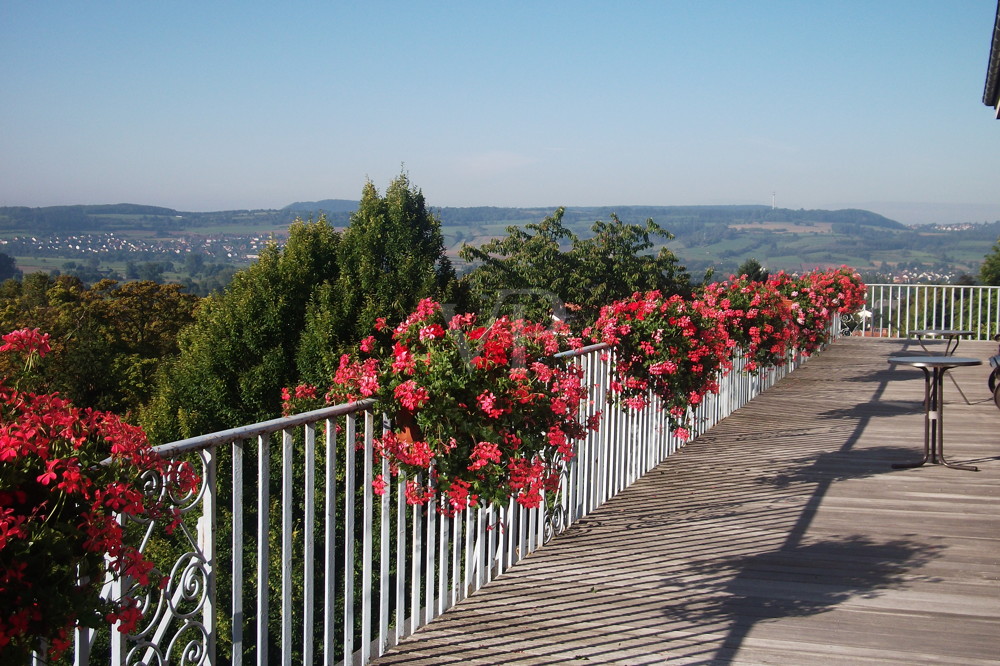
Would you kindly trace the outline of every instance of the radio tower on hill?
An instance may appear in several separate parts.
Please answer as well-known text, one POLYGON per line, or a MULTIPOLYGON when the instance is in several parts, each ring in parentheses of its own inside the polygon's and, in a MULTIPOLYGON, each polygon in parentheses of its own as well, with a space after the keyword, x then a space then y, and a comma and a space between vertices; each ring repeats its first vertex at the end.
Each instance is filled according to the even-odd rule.
POLYGON ((772 210, 776 209, 775 208, 775 198, 776 192, 773 191, 772 194, 772 210))

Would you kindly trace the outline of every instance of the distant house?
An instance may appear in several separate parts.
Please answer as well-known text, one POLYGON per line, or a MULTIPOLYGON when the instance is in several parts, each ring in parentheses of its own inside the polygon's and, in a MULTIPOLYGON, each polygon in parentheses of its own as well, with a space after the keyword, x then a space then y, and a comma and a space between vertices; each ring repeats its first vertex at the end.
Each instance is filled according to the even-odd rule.
POLYGON ((983 99, 984 104, 996 109, 998 119, 1000 119, 1000 1, 998 1, 997 13, 995 22, 983 99))

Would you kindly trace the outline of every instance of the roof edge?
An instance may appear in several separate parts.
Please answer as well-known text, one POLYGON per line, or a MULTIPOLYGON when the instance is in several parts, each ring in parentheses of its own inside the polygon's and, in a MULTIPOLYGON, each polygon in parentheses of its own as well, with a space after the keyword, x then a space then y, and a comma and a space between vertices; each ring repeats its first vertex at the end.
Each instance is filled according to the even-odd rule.
POLYGON ((998 0, 997 12, 995 22, 983 98, 983 103, 988 106, 993 107, 998 107, 998 101, 1000 101, 1000 0, 998 0))

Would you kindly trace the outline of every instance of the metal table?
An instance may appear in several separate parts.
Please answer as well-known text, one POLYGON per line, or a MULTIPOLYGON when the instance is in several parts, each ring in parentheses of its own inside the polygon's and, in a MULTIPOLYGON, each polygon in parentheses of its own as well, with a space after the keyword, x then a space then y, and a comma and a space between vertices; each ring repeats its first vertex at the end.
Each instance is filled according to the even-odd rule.
POLYGON ((945 459, 943 452, 943 379, 947 370, 956 367, 981 365, 982 361, 978 358, 947 356, 895 356, 888 359, 889 364, 904 364, 919 368, 923 371, 925 382, 924 409, 924 453, 920 462, 892 464, 892 468, 911 468, 921 466, 928 462, 958 469, 978 471, 978 467, 967 465, 958 465, 950 463, 945 459))
POLYGON ((957 349, 961 338, 973 336, 974 332, 969 330, 939 329, 923 329, 911 331, 910 334, 916 337, 918 342, 925 352, 929 354, 934 353, 927 349, 923 342, 923 337, 940 337, 946 339, 946 343, 945 356, 952 356, 957 349))

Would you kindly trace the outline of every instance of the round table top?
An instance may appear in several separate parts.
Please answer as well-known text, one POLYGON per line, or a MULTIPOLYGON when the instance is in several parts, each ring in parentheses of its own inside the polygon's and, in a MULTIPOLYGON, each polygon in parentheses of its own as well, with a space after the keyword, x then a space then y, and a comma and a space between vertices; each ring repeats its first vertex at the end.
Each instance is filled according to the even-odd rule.
POLYGON ((967 366, 982 365, 982 360, 970 357, 940 356, 895 356, 888 359, 889 363, 907 364, 916 367, 943 367, 947 368, 961 366, 967 366))
POLYGON ((952 337, 971 336, 975 332, 968 330, 942 329, 923 329, 911 331, 911 335, 922 336, 933 336, 952 337))

